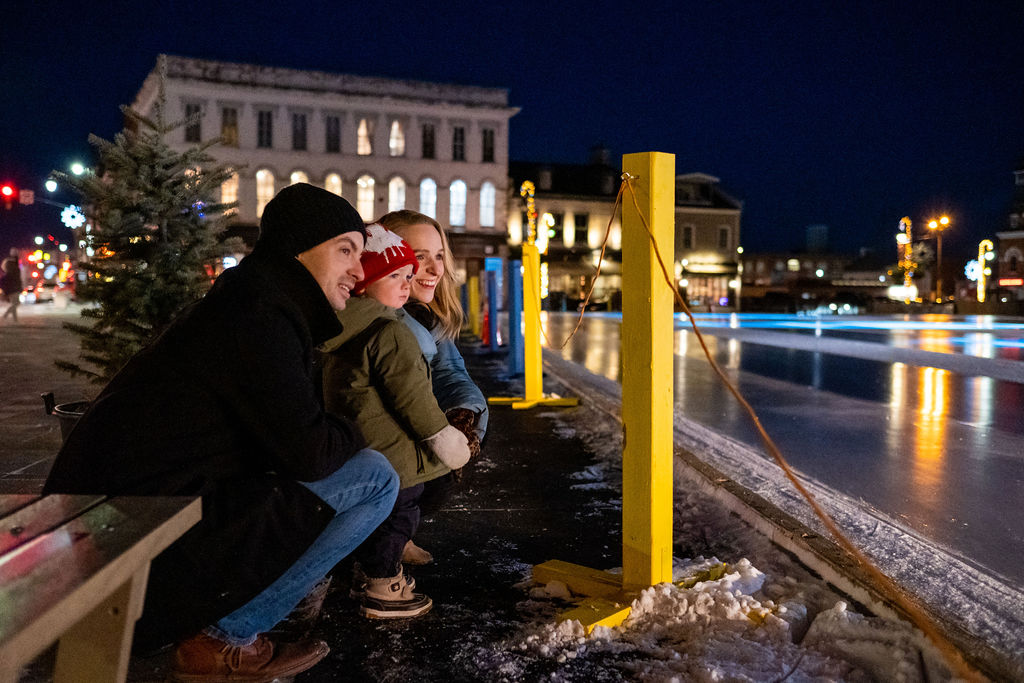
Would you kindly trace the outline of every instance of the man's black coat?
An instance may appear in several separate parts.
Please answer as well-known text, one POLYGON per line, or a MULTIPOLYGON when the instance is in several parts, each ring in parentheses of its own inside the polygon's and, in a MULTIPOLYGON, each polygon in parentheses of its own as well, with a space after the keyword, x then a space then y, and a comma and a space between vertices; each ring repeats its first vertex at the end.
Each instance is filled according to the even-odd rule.
POLYGON ((281 575, 315 539, 333 516, 333 510, 297 481, 316 481, 334 472, 364 444, 354 425, 324 413, 313 372, 314 346, 341 332, 337 317, 313 277, 297 260, 258 250, 221 275, 204 298, 186 310, 157 341, 134 358, 99 395, 67 439, 49 475, 43 492, 203 496, 203 520, 157 558, 152 565, 144 612, 136 631, 137 646, 146 648, 188 636, 242 606, 281 575))

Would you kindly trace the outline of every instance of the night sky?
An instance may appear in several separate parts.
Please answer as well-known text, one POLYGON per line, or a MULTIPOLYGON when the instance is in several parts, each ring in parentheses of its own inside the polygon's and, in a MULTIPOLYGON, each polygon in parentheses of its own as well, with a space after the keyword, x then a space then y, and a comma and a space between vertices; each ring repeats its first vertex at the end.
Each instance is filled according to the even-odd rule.
MULTIPOLYGON (((869 247, 894 256, 898 219, 907 214, 923 229, 924 219, 947 211, 955 222, 944 238, 944 258, 969 258, 979 240, 1005 228, 1016 166, 1024 157, 1024 2, 837 2, 703 2, 391 3, 177 2, 6 2, 0 24, 0 179, 42 191, 46 172, 89 157, 88 133, 110 138, 122 125, 118 105, 130 103, 160 52, 207 59, 508 88, 511 104, 522 109, 511 121, 511 159, 585 163, 591 145, 606 144, 616 160, 624 153, 654 150, 675 153, 677 173, 700 171, 719 177, 725 190, 744 201, 742 242, 749 252, 801 248, 807 224, 828 224, 833 248, 844 252, 869 247)), ((0 213, 0 249, 43 230, 62 236, 57 207, 17 207, 0 213)))

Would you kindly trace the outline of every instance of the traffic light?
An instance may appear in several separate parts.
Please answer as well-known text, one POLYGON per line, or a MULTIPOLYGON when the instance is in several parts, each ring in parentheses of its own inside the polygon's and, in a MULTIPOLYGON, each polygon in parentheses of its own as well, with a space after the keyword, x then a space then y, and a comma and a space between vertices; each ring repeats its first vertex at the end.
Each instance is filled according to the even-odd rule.
POLYGON ((9 183, 3 183, 0 187, 0 198, 3 202, 6 209, 10 209, 18 193, 15 187, 9 183))

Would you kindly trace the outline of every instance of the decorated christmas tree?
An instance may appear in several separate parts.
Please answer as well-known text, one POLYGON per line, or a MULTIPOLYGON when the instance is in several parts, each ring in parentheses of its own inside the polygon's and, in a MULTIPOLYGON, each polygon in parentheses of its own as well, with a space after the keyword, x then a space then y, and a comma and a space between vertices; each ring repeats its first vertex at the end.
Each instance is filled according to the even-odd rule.
POLYGON ((85 304, 82 323, 69 323, 65 326, 80 336, 81 360, 85 364, 58 361, 57 366, 74 374, 87 376, 95 383, 105 384, 136 353, 158 336, 185 306, 202 297, 211 284, 217 261, 225 254, 241 250, 237 240, 224 241, 225 213, 235 206, 214 201, 233 169, 216 164, 208 149, 220 141, 215 139, 178 152, 167 146, 167 134, 190 123, 191 118, 170 123, 165 122, 165 98, 162 83, 152 119, 122 105, 127 126, 110 141, 92 135, 89 140, 99 154, 97 172, 76 176, 55 172, 55 176, 80 193, 89 223, 84 238, 93 255, 77 267, 86 274, 77 287, 77 295, 85 304))

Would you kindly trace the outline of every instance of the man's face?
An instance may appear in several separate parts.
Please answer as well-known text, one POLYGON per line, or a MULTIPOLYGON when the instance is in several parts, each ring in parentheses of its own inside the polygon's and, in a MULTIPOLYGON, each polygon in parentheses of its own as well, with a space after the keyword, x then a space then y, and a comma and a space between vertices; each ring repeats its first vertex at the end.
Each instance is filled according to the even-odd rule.
POLYGON ((299 254, 297 258, 309 271, 320 286, 332 307, 337 310, 344 309, 354 286, 363 278, 363 271, 360 262, 360 255, 364 246, 364 237, 359 232, 346 232, 335 237, 299 254))

